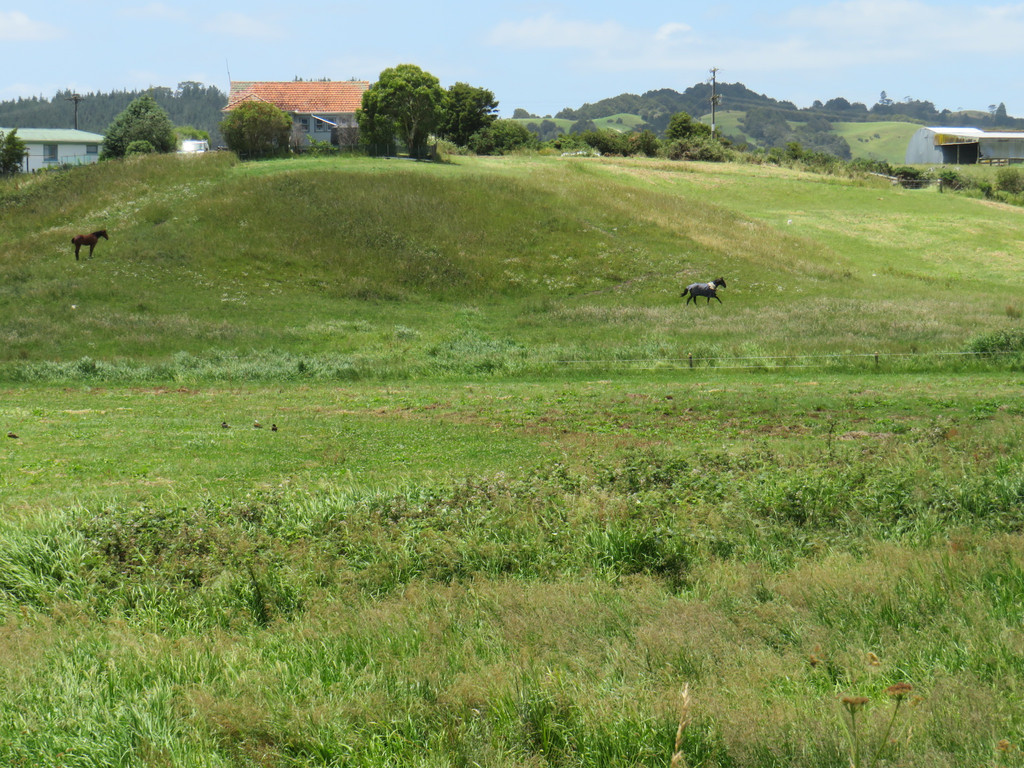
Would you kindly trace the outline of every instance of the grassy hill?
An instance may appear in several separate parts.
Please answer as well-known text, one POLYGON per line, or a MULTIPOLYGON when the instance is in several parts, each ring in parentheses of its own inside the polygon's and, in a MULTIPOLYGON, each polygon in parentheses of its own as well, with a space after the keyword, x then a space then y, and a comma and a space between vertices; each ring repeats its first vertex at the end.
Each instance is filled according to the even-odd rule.
POLYGON ((959 197, 896 190, 879 181, 829 179, 744 165, 719 167, 638 161, 568 162, 558 158, 468 159, 437 165, 375 160, 301 161, 238 166, 227 154, 194 159, 158 158, 132 164, 104 164, 63 175, 25 177, 6 184, 2 192, 8 245, 2 265, 0 320, 6 330, 0 357, 8 362, 95 359, 167 364, 176 355, 275 353, 334 358, 358 370, 430 370, 444 351, 475 338, 482 348, 536 367, 574 357, 660 357, 707 349, 721 355, 756 349, 776 355, 834 351, 838 335, 844 352, 958 351, 978 330, 1007 325, 1007 307, 1019 305, 1020 271, 1005 255, 1016 250, 1018 211, 959 197), (721 276, 728 279, 728 314, 682 310, 678 296, 685 284, 721 276), (73 260, 70 237, 102 227, 110 232, 93 259, 73 260), (807 334, 805 322, 828 313, 835 335, 807 334), (970 229, 946 224, 969 216, 970 229))
POLYGON ((227 154, 195 158, 149 157, 0 182, 0 655, 0 765, 79 765, 616 767, 686 765, 718 768, 1017 765, 1020 757, 1024 548, 1024 409, 1021 405, 1021 209, 931 189, 907 191, 871 177, 832 178, 765 166, 557 157, 460 158, 445 164, 347 158, 240 164, 227 154), (683 304, 683 285, 723 276, 722 303, 683 304), (74 260, 70 236, 103 227, 111 233, 91 259, 74 260))

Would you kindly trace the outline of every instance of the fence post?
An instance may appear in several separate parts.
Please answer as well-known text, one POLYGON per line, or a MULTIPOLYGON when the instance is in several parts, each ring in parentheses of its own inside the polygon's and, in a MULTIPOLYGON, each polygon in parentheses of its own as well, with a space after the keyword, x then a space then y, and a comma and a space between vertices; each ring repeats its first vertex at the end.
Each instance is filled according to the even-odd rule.
POLYGON ((690 368, 693 368, 693 358, 692 353, 688 353, 688 357, 689 365, 690 368))
POLYGON ((875 352, 874 355, 874 360, 876 367, 879 365, 879 353, 875 352))

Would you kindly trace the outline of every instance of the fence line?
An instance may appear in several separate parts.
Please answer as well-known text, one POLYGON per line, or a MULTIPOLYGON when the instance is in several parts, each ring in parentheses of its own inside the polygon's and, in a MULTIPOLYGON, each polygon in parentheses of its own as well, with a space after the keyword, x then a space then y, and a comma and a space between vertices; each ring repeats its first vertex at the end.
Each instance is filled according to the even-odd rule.
POLYGON ((990 357, 1016 355, 1020 353, 1009 351, 975 352, 962 351, 960 352, 919 352, 851 353, 787 355, 715 356, 696 357, 690 354, 685 357, 642 359, 565 359, 552 361, 560 365, 601 365, 605 366, 626 365, 651 368, 674 364, 678 367, 713 367, 720 370, 758 368, 782 361, 804 361, 800 363, 785 364, 785 368, 806 368, 817 367, 827 363, 849 359, 872 359, 877 367, 885 358, 952 357, 990 357), (723 365, 719 363, 731 361, 757 361, 736 365, 723 365))

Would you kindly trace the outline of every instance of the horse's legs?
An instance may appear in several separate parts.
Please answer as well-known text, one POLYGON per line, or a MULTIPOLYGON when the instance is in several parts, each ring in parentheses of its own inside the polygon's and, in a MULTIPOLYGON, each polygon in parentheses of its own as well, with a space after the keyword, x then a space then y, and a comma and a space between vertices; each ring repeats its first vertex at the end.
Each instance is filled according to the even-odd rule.
POLYGON ((76 244, 75 247, 75 256, 76 260, 80 260, 79 259, 80 244, 76 244))
MULTIPOLYGON (((715 298, 720 302, 718 303, 722 303, 720 298, 715 295, 714 298, 715 298)), ((710 302, 710 298, 708 302, 709 304, 710 302)))

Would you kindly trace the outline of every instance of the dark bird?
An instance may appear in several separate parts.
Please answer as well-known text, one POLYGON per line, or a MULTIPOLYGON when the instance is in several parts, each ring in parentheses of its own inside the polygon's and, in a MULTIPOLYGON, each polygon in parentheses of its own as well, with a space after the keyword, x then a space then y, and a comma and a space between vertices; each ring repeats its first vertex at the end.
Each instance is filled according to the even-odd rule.
POLYGON ((8 432, 6 437, 13 439, 18 439, 19 436, 13 432, 8 432))
POLYGON ((277 427, 276 423, 271 425, 271 431, 276 432, 278 431, 278 427, 277 427))
POLYGON ((226 421, 222 421, 221 427, 224 429, 226 429, 230 428, 227 422, 226 421))

